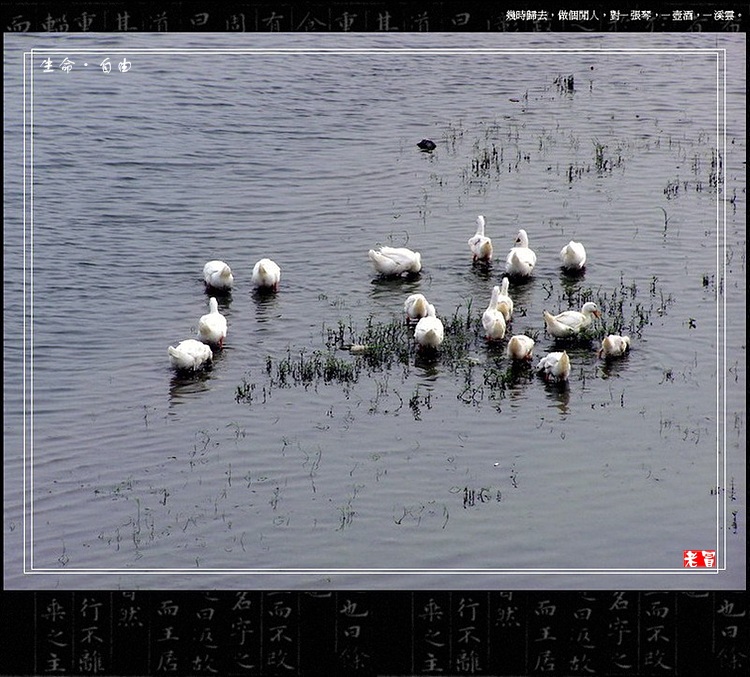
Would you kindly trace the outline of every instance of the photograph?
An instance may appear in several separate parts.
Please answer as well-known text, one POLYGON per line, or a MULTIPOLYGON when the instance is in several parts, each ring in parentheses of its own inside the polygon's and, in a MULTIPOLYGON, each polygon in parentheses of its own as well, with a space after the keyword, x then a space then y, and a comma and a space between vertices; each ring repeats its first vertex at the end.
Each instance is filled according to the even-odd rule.
POLYGON ((4 591, 241 591, 391 591, 745 590, 746 582, 746 43, 743 33, 160 33, 4 33, 4 591))

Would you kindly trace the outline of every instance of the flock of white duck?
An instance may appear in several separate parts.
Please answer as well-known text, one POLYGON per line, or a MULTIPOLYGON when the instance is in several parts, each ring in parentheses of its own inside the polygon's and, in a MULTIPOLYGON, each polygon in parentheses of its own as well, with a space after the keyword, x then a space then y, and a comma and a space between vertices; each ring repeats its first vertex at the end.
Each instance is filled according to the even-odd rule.
MULTIPOLYGON (((500 284, 493 287, 489 304, 481 317, 487 341, 503 341, 512 319, 514 305, 509 293, 509 278, 523 278, 531 276, 537 261, 536 253, 530 248, 527 231, 520 229, 505 261, 505 276, 500 284)), ((209 311, 198 320, 198 339, 187 339, 167 349, 171 364, 181 370, 195 371, 209 364, 213 358, 213 350, 221 350, 227 333, 227 320, 219 311, 216 296, 210 296, 209 311)), ((414 339, 419 348, 425 350, 438 350, 444 340, 444 327, 433 304, 421 293, 409 295, 403 304, 407 322, 414 325, 414 339)), ((544 309, 543 316, 547 332, 555 338, 572 339, 584 333, 601 314, 595 302, 586 302, 580 311, 570 310, 553 315, 544 309)), ((385 276, 399 276, 419 273, 422 267, 421 254, 407 248, 383 246, 369 251, 368 255, 376 272, 385 276)), ((551 351, 538 361, 536 368, 548 381, 566 382, 572 369, 567 351, 551 351)), ((205 264, 203 271, 206 290, 224 293, 233 288, 234 278, 230 266, 222 260, 212 260, 205 264)), ((251 277, 254 288, 277 292, 281 275, 280 267, 271 259, 263 258, 255 264, 251 277)), ((475 262, 491 262, 493 255, 492 241, 485 233, 485 216, 478 215, 476 234, 467 241, 475 262)), ((580 242, 571 241, 560 250, 561 266, 568 271, 582 271, 586 263, 586 250, 580 242)), ((506 348, 506 355, 513 360, 528 361, 533 360, 534 340, 525 334, 511 335, 506 348)), ((602 340, 599 357, 612 358, 624 355, 630 348, 630 337, 611 334, 602 340)))
MULTIPOLYGON (((537 261, 536 253, 530 248, 527 232, 521 228, 505 260, 505 276, 500 284, 493 287, 489 304, 482 316, 482 323, 487 341, 496 341, 504 339, 513 314, 513 301, 509 294, 509 279, 531 277, 537 261)), ((414 339, 420 348, 437 350, 444 340, 444 327, 436 312, 435 306, 429 302, 423 294, 412 294, 403 302, 407 322, 415 322, 414 339)), ((543 315, 547 332, 557 339, 574 339, 586 331, 600 314, 598 306, 592 302, 586 302, 580 311, 570 310, 553 315, 544 309, 543 315)), ((418 273, 422 266, 420 253, 406 248, 386 247, 369 250, 369 257, 376 271, 381 275, 394 276, 418 273)), ((548 353, 538 361, 536 368, 547 380, 562 382, 567 380, 571 369, 570 358, 564 349, 548 353)), ((477 231, 468 241, 474 262, 491 262, 493 255, 493 243, 485 232, 486 219, 482 214, 476 219, 477 231)), ((571 241, 560 250, 561 266, 568 271, 582 271, 586 263, 586 252, 582 243, 571 241)), ((510 337, 506 349, 506 355, 513 360, 528 361, 533 360, 534 340, 525 334, 517 334, 510 337)), ((610 334, 602 342, 598 355, 607 358, 620 357, 630 349, 630 337, 610 334)))
MULTIPOLYGON (((192 339, 183 340, 175 346, 168 346, 168 353, 171 364, 179 370, 195 371, 208 365, 213 360, 213 351, 222 349, 227 333, 227 320, 219 311, 217 298, 213 295, 209 299, 209 312, 200 317, 198 323, 198 334, 200 340, 192 339)), ((224 294, 233 288, 234 277, 230 266, 222 260, 213 260, 206 263, 203 269, 203 274, 206 290, 224 294)), ((258 290, 277 291, 281 276, 281 269, 272 259, 264 258, 255 263, 252 274, 252 284, 258 290)))

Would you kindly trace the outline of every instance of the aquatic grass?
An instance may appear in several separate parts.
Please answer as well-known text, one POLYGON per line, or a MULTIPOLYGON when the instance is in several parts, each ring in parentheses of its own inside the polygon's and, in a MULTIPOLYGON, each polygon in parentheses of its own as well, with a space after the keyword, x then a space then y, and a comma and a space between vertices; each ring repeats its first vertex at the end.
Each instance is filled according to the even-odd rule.
POLYGON ((396 363, 407 365, 412 352, 411 339, 413 330, 402 318, 393 318, 389 321, 384 323, 378 323, 371 315, 367 320, 364 330, 356 335, 356 345, 366 346, 366 350, 362 353, 362 359, 367 368, 371 370, 381 370, 389 367, 396 363))
POLYGON ((463 123, 460 119, 456 124, 448 123, 446 128, 442 135, 443 143, 449 151, 450 155, 455 156, 457 152, 457 146, 462 142, 465 131, 463 127, 463 123))
POLYGON ((606 167, 606 162, 604 158, 604 151, 606 147, 602 144, 595 140, 594 139, 595 153, 595 166, 598 172, 603 171, 606 167))
MULTIPOLYGON (((640 337, 645 327, 652 324, 652 313, 662 316, 666 314, 675 301, 672 295, 665 292, 659 284, 658 276, 652 276, 649 282, 647 298, 640 290, 637 282, 633 280, 627 283, 621 273, 619 284, 610 291, 605 291, 600 287, 581 286, 564 281, 561 289, 557 294, 557 303, 560 311, 568 309, 580 309, 586 302, 593 301, 598 305, 602 316, 577 337, 582 342, 603 339, 606 335, 625 333, 640 337)), ((542 286, 548 298, 552 298, 555 290, 555 282, 549 281, 542 286)))
POLYGON ((462 181, 470 186, 477 185, 485 190, 491 179, 499 179, 502 175, 520 171, 522 164, 529 164, 531 160, 531 153, 516 147, 513 153, 512 148, 507 154, 504 146, 493 141, 488 145, 483 145, 478 141, 473 144, 471 161, 468 167, 462 171, 462 181))
POLYGON ((421 395, 419 386, 417 386, 409 400, 409 407, 412 412, 414 419, 418 421, 421 420, 421 415, 422 407, 431 408, 431 393, 428 392, 426 395, 421 395))
POLYGON ((566 76, 557 76, 553 81, 557 88, 560 93, 569 94, 574 93, 575 89, 575 81, 574 76, 575 75, 571 74, 566 76))
POLYGON ((347 386, 357 382, 361 373, 357 363, 338 357, 330 352, 318 350, 308 352, 304 347, 294 354, 289 347, 286 356, 276 362, 270 355, 266 359, 266 374, 269 379, 268 384, 260 386, 256 383, 248 380, 249 373, 236 388, 234 401, 251 404, 255 401, 265 405, 273 388, 284 388, 301 385, 307 388, 321 382, 327 384, 336 383, 347 386))
MULTIPOLYGON (((690 192, 700 193, 704 191, 704 187, 708 185, 708 192, 718 192, 723 180, 723 155, 712 148, 710 159, 708 163, 708 172, 704 179, 700 177, 703 169, 703 163, 699 154, 695 153, 691 160, 691 171, 695 177, 693 181, 682 179, 678 176, 672 179, 668 180, 663 190, 663 194, 667 200, 673 200, 690 192)), ((686 155, 683 160, 687 162, 686 155)))
POLYGON ((503 362, 498 358, 486 364, 467 362, 462 371, 463 386, 457 396, 459 400, 466 404, 477 407, 485 401, 492 403, 497 412, 501 412, 501 402, 505 399, 507 390, 527 381, 532 380, 534 376, 534 371, 529 363, 503 362))
POLYGON ((325 383, 337 382, 343 384, 356 382, 359 374, 355 363, 338 357, 331 353, 318 350, 308 353, 304 347, 294 354, 289 347, 286 357, 277 362, 271 381, 271 386, 286 387, 293 384, 301 384, 307 386, 321 380, 325 383))
MULTIPOLYGON (((248 404, 265 403, 276 388, 302 387, 306 389, 335 385, 342 386, 346 395, 365 377, 375 384, 375 393, 370 399, 369 413, 395 414, 407 404, 415 420, 422 420, 425 410, 431 410, 431 396, 416 387, 409 396, 390 385, 388 375, 395 369, 400 369, 401 385, 405 384, 416 367, 428 375, 437 369, 456 381, 456 398, 471 407, 489 403, 499 412, 508 390, 535 378, 531 364, 514 362, 505 355, 507 339, 489 344, 485 339, 479 310, 475 310, 470 298, 449 315, 441 316, 446 337, 438 350, 429 353, 416 344, 413 337, 414 327, 399 314, 381 320, 371 315, 360 325, 341 319, 334 325, 323 325, 321 334, 322 346, 316 349, 289 347, 282 357, 266 356, 263 382, 254 382, 248 373, 236 390, 236 401, 248 404), (397 399, 396 406, 383 407, 391 394, 397 399)), ((562 284, 548 279, 542 286, 549 300, 556 297, 557 307, 551 302, 547 310, 578 309, 590 301, 597 303, 602 315, 592 326, 573 339, 555 339, 554 344, 558 349, 574 350, 583 358, 594 353, 598 342, 607 335, 624 333, 638 338, 652 321, 653 313, 666 314, 675 300, 660 285, 658 277, 653 276, 644 284, 635 280, 627 281, 621 273, 619 283, 611 290, 585 285, 582 278, 562 279, 562 284)), ((538 329, 525 327, 524 333, 538 342, 545 331, 540 315, 538 329)), ((584 384, 589 374, 583 373, 584 384)))
MULTIPOLYGON (((278 358, 268 355, 265 360, 264 370, 267 383, 261 385, 251 380, 249 371, 236 388, 235 401, 249 404, 267 401, 273 389, 300 386, 306 388, 334 384, 348 388, 357 383, 364 376, 368 377, 402 366, 404 380, 409 376, 411 367, 423 353, 414 342, 412 325, 407 324, 401 317, 392 317, 385 321, 378 321, 370 315, 361 329, 341 319, 335 327, 323 327, 324 347, 312 351, 305 347, 296 350, 289 346, 284 357, 278 358)), ((458 305, 452 316, 443 319, 445 330, 445 340, 441 347, 432 357, 448 370, 452 371, 467 358, 468 352, 478 345, 482 319, 473 312, 471 300, 464 306, 458 305)))
MULTIPOLYGON (((237 387, 236 400, 247 404, 266 402, 274 389, 296 387, 316 389, 319 385, 342 385, 346 394, 364 377, 375 383, 375 394, 370 400, 369 413, 395 414, 407 403, 415 420, 422 420, 423 412, 432 408, 431 394, 423 392, 417 385, 410 396, 403 396, 389 384, 388 374, 396 367, 402 367, 401 384, 406 383, 414 367, 429 373, 438 367, 446 375, 452 374, 457 383, 457 399, 473 407, 488 402, 499 412, 507 390, 534 378, 534 372, 530 364, 512 362, 505 354, 506 340, 490 343, 485 338, 480 315, 470 299, 456 307, 451 315, 441 317, 445 331, 445 339, 439 350, 428 353, 417 346, 413 338, 413 325, 407 324, 399 315, 380 322, 370 315, 361 328, 341 319, 336 326, 323 326, 324 347, 313 351, 308 348, 294 349, 290 346, 282 358, 267 357, 265 363, 265 384, 253 382, 249 373, 237 387), (398 399, 397 406, 386 409, 382 406, 392 394, 398 399)), ((537 341, 542 331, 526 328, 525 333, 537 341)), ((586 298, 595 297, 594 290, 585 290, 577 295, 586 298)))

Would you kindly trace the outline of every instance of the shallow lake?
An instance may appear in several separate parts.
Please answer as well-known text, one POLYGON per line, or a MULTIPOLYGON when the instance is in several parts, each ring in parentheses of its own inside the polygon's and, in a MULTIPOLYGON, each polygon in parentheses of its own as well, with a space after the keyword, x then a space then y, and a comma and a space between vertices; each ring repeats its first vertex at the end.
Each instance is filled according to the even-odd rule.
POLYGON ((745 551, 746 141, 745 36, 607 35, 333 36, 157 36, 6 37, 4 292, 5 585, 9 588, 162 587, 623 588, 744 588, 745 551), (533 335, 536 359, 562 346, 544 331, 543 310, 558 313, 593 299, 603 312, 591 341, 565 345, 573 365, 567 386, 548 384, 530 369, 512 368, 501 343, 490 345, 479 321, 520 227, 539 259, 531 280, 509 284, 516 308, 507 333, 533 335), (209 302, 200 271, 211 258, 231 265, 236 286, 217 300, 229 326, 224 348, 207 371, 186 378, 170 368, 166 347, 195 335, 209 302), (420 354, 402 321, 404 298, 425 293, 446 326, 446 342, 437 357, 420 354), (366 252, 382 244, 419 250, 424 268, 414 277, 386 281, 375 274, 366 252), (684 577, 681 558, 686 549, 717 549, 721 575, 684 577), (274 258, 283 271, 277 294, 253 294, 251 268, 262 257, 274 258), (490 266, 473 265, 468 243, 482 213, 496 253, 490 266), (586 272, 573 277, 560 271, 559 251, 571 238, 586 244, 586 272), (633 338, 630 354, 615 362, 598 358, 599 339, 615 329, 633 338), (29 60, 25 148, 23 50, 52 49, 29 60), (345 345, 371 342, 376 333, 387 337, 377 352, 352 354, 345 345), (437 142, 433 153, 418 150, 422 137, 437 142), (56 67, 65 57, 75 64, 68 74, 56 67), (49 55, 55 67, 46 74, 41 62, 49 55))

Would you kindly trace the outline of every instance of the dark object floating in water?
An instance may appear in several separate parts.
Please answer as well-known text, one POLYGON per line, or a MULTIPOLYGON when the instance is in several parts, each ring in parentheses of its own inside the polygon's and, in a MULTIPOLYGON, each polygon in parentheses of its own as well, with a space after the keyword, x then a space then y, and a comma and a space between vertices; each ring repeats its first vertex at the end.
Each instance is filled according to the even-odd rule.
POLYGON ((436 143, 431 140, 427 139, 423 139, 416 145, 423 151, 432 152, 436 147, 436 143))

